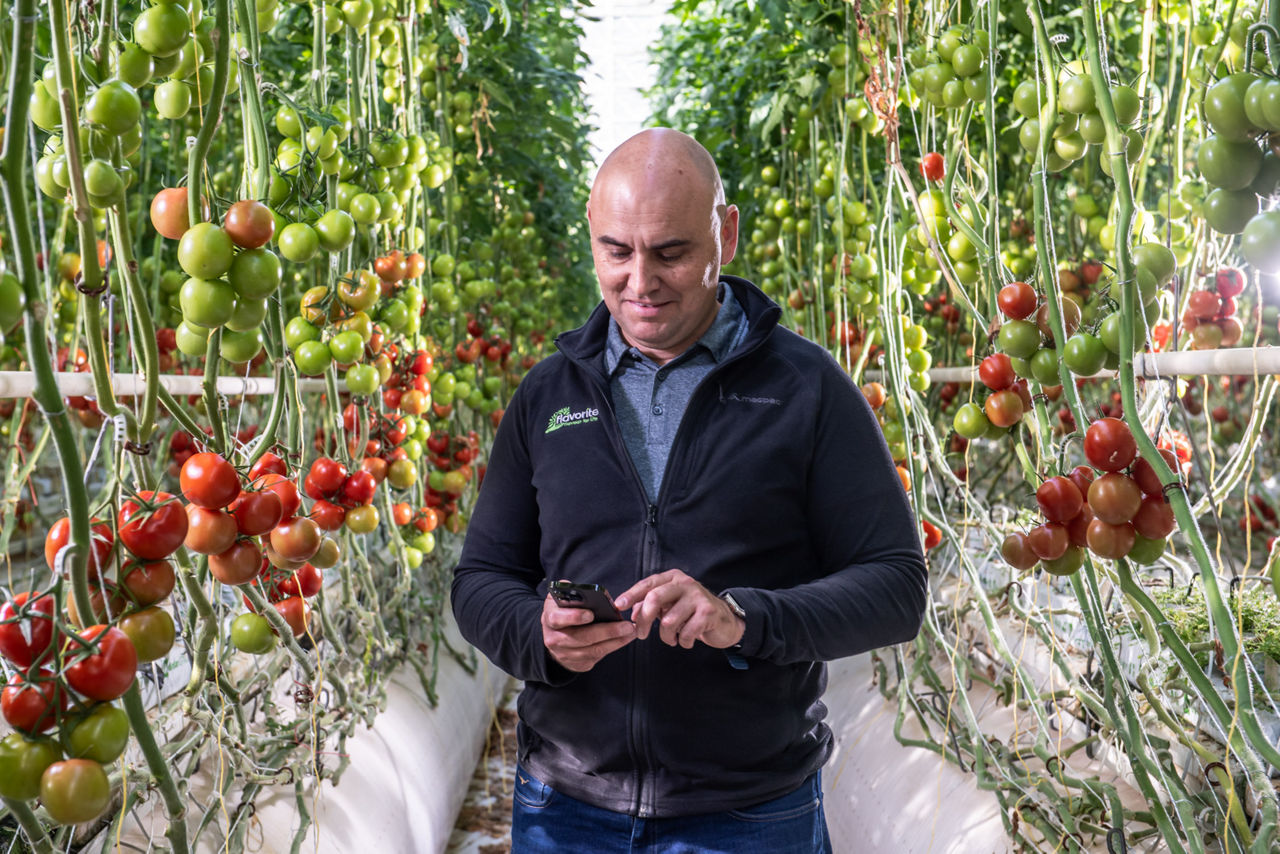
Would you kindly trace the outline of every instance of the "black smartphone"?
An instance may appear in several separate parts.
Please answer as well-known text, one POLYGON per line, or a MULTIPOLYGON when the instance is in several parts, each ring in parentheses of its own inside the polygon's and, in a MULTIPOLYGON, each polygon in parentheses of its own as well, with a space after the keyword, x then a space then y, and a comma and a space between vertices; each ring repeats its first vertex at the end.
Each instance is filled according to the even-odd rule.
POLYGON ((575 583, 562 580, 550 582, 549 593, 561 607, 585 608, 592 612, 596 622, 611 622, 620 621, 624 618, 614 604, 612 598, 606 589, 600 585, 575 583))

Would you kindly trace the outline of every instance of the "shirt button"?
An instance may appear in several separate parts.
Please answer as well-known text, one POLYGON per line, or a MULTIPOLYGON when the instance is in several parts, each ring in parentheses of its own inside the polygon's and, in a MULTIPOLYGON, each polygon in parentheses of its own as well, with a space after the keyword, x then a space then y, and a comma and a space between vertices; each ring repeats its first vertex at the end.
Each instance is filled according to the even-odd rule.
POLYGON ((663 413, 663 406, 660 404, 655 404, 652 409, 652 413, 657 416, 661 416, 663 413))

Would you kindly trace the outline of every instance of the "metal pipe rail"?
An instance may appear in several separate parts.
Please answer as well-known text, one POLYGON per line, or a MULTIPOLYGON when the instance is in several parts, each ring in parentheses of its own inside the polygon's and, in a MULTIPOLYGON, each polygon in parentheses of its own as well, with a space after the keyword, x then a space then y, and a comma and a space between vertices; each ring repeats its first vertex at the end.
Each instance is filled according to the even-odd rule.
MULTIPOLYGON (((1137 376, 1148 379, 1154 379, 1178 376, 1251 376, 1280 375, 1280 347, 1263 347, 1259 348, 1230 348, 1213 350, 1154 353, 1140 353, 1135 358, 1135 371, 1137 376)), ((959 367, 933 368, 926 372, 933 383, 955 382, 970 383, 978 379, 977 367, 959 367)), ((879 381, 884 377, 884 371, 865 371, 866 379, 879 381)), ((1104 369, 1091 378, 1114 378, 1118 372, 1104 369)))
MULTIPOLYGON (((275 381, 273 377, 250 377, 222 376, 217 379, 217 389, 220 394, 231 396, 252 396, 275 394, 275 381)), ((0 371, 0 399, 30 397, 34 389, 34 375, 27 371, 0 371)), ((86 372, 61 372, 56 374, 59 390, 65 396, 93 396, 95 392, 92 373, 86 372)), ((201 394, 203 390, 203 375, 162 375, 160 379, 161 385, 173 395, 201 394)), ((125 396, 142 395, 145 391, 146 377, 142 374, 116 373, 111 376, 111 384, 117 395, 125 396)), ((297 384, 301 392, 313 393, 326 391, 324 379, 300 379, 297 384)))

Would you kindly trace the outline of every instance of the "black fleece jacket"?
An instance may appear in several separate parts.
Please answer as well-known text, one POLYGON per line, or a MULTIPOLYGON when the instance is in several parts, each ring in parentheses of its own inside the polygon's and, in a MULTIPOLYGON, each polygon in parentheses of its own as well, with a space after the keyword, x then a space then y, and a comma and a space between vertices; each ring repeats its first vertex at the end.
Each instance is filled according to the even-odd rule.
POLYGON ((777 325, 781 310, 749 281, 724 275, 749 320, 748 336, 696 388, 681 422, 656 502, 649 503, 614 417, 603 362, 608 314, 602 303, 583 327, 558 336, 559 352, 537 364, 520 384, 499 427, 451 590, 454 611, 463 635, 502 669, 527 683, 519 699, 519 758, 529 771, 560 792, 607 809, 642 816, 692 815, 747 806, 790 792, 830 757, 833 734, 823 722, 826 661, 909 640, 918 632, 926 602, 927 575, 913 517, 878 425, 863 396, 826 350, 777 325), (603 584, 616 596, 644 576, 679 567, 716 593, 728 590, 748 614, 740 651, 750 666, 735 670, 724 651, 699 644, 689 650, 663 645, 656 632, 602 659, 589 673, 573 674, 552 661, 542 642, 540 616, 548 578, 603 584))

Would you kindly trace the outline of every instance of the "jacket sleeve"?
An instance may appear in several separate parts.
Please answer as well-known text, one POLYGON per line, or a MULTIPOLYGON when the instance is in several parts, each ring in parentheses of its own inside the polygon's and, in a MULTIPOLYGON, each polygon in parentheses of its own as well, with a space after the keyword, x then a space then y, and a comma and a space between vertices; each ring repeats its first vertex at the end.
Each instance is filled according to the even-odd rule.
POLYGON ((928 578, 914 517, 880 428, 863 395, 829 356, 819 386, 818 416, 809 463, 806 516, 809 520, 809 535, 822 577, 787 589, 733 588, 729 591, 748 615, 740 654, 782 664, 805 661, 827 661, 910 640, 918 634, 926 604, 928 578))
POLYGON ((536 495, 532 480, 532 466, 526 439, 526 417, 521 390, 517 389, 495 436, 485 474, 452 583, 451 604, 462 635, 502 670, 521 680, 563 685, 573 675, 554 661, 546 651, 541 632, 542 597, 537 590, 545 576, 539 557, 540 536, 536 495))

